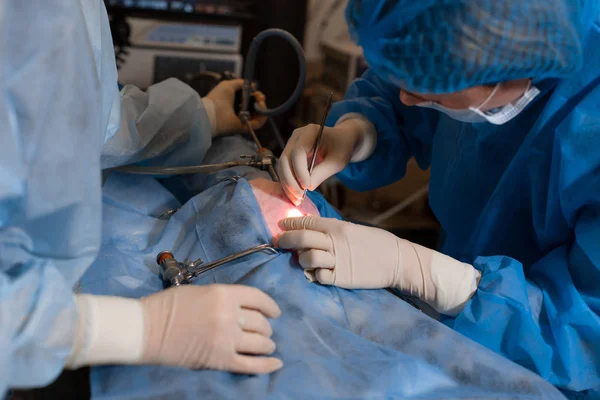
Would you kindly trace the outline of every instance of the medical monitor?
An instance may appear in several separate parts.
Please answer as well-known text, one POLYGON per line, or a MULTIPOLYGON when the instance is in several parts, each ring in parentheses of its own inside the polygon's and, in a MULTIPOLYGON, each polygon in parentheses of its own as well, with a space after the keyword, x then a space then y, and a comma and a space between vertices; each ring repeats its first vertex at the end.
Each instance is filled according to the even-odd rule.
POLYGON ((215 16, 227 18, 240 19, 251 19, 254 15, 254 0, 104 0, 109 12, 136 13, 140 13, 153 14, 163 16, 174 16, 181 15, 215 17, 215 16))

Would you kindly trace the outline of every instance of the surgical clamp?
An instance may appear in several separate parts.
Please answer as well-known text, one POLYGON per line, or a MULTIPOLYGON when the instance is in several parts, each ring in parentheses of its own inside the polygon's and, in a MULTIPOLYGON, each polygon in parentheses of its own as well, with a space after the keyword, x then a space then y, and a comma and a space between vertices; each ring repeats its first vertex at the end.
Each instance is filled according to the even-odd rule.
POLYGON ((248 166, 267 170, 271 173, 275 160, 274 154, 267 149, 260 149, 257 155, 247 155, 241 156, 242 160, 238 161, 234 161, 217 164, 198 165, 194 166, 170 167, 162 167, 126 166, 118 167, 111 170, 114 171, 135 174, 159 176, 162 175, 181 175, 203 173, 211 173, 234 167, 244 166, 248 166))
POLYGON ((255 132, 252 127, 250 122, 245 114, 240 114, 240 118, 246 125, 257 147, 257 154, 254 156, 242 156, 242 158, 247 157, 253 157, 256 163, 259 163, 262 167, 268 171, 271 177, 274 182, 279 182, 278 176, 274 167, 275 165, 275 157, 271 150, 263 147, 262 146, 255 132))
POLYGON ((182 262, 177 261, 171 251, 162 251, 156 256, 156 261, 160 268, 160 275, 166 287, 171 286, 179 286, 185 284, 190 284, 192 280, 204 273, 222 265, 259 252, 268 251, 277 255, 277 250, 268 244, 263 244, 234 254, 209 263, 204 264, 201 258, 194 261, 187 259, 182 262))

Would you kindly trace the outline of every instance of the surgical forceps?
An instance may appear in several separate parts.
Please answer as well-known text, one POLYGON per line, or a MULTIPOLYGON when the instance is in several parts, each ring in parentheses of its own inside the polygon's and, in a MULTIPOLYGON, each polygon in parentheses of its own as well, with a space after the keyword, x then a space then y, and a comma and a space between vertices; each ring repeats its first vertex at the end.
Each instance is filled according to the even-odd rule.
POLYGON ((192 280, 204 273, 225 264, 258 252, 267 251, 277 255, 277 250, 269 244, 262 244, 209 263, 205 263, 200 259, 193 261, 187 259, 182 262, 177 261, 171 251, 163 251, 158 254, 156 258, 156 262, 160 267, 160 275, 166 287, 173 286, 179 286, 185 284, 190 284, 192 280))
MULTIPOLYGON (((312 174, 316 160, 319 148, 320 148, 326 120, 331 109, 332 105, 333 92, 330 92, 327 102, 326 110, 322 118, 315 144, 313 148, 313 152, 310 165, 308 170, 309 172, 309 178, 312 174)), ((300 203, 301 206, 306 196, 307 189, 304 189, 302 197, 300 203)))

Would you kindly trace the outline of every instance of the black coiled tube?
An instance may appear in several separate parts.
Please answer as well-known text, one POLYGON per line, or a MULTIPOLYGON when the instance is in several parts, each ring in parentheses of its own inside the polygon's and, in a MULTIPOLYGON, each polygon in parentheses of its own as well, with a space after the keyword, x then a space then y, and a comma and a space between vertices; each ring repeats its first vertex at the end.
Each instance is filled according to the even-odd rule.
POLYGON ((258 34, 253 40, 250 46, 245 63, 244 79, 244 83, 241 114, 249 115, 250 111, 253 111, 258 114, 271 117, 281 114, 290 109, 301 97, 304 87, 306 76, 306 63, 303 48, 293 35, 286 31, 279 29, 268 29, 258 34), (299 75, 297 84, 291 96, 282 104, 272 109, 268 109, 255 105, 254 110, 249 111, 249 106, 251 94, 251 83, 254 77, 255 64, 259 48, 264 39, 269 37, 280 37, 286 40, 294 49, 297 55, 299 64, 299 75))

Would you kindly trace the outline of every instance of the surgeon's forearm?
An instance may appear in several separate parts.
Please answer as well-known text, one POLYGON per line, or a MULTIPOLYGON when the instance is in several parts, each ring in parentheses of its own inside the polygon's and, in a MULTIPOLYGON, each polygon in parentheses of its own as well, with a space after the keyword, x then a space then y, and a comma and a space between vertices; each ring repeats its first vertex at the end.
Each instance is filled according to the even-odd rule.
POLYGON ((145 332, 143 309, 140 300, 115 297, 86 295, 76 295, 76 301, 79 317, 78 327, 73 348, 66 364, 66 368, 75 369, 83 366, 117 364, 135 364, 139 363, 143 355, 145 332))
POLYGON ((482 274, 472 266, 435 251, 402 239, 398 239, 398 250, 400 266, 398 269, 399 273, 395 280, 397 288, 406 293, 419 298, 431 306, 440 313, 450 316, 457 316, 475 293, 482 274))

